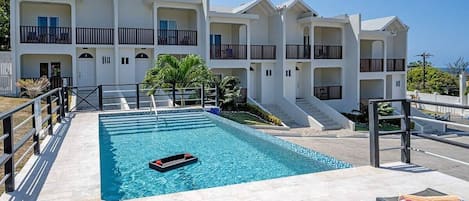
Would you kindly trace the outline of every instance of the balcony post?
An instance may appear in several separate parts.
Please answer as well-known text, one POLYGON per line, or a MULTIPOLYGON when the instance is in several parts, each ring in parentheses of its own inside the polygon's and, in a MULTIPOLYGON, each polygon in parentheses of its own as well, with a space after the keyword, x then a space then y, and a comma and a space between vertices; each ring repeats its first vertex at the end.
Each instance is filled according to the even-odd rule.
POLYGON ((385 62, 383 62, 383 72, 387 72, 387 57, 388 59, 387 54, 387 37, 383 42, 384 46, 383 44, 384 50, 384 57, 383 57, 385 62))
POLYGON ((251 58, 251 48, 247 48, 251 46, 251 42, 250 21, 246 24, 246 30, 247 40, 247 44, 245 50, 246 48, 246 59, 250 60, 251 58))

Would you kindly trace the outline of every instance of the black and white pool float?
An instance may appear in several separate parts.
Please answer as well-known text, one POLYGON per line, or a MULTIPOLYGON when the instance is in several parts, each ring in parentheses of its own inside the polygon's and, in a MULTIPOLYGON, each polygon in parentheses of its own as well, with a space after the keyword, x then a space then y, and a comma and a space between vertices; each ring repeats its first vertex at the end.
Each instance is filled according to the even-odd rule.
POLYGON ((160 159, 153 161, 149 163, 149 168, 151 168, 160 172, 165 172, 171 170, 188 165, 194 163, 198 161, 198 158, 193 156, 188 153, 184 153, 186 154, 180 154, 160 159))

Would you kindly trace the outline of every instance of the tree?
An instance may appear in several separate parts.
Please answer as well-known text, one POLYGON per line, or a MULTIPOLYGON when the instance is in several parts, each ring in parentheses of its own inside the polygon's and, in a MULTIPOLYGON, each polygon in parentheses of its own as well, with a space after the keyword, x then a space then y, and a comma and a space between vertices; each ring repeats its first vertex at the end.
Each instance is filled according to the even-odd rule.
POLYGON ((461 57, 453 63, 448 63, 447 66, 449 70, 450 73, 456 76, 465 72, 466 72, 469 65, 469 62, 464 61, 464 59, 465 58, 461 57))
POLYGON ((10 19, 9 21, 10 15, 10 9, 9 5, 10 1, 8 0, 0 0, 0 38, 10 35, 10 28, 9 30, 10 23, 10 19))
POLYGON ((426 93, 432 93, 436 92, 440 94, 448 94, 448 90, 452 88, 457 88, 457 79, 449 73, 445 72, 433 67, 426 67, 426 87, 424 90, 422 85, 423 77, 423 67, 416 67, 408 70, 407 81, 407 90, 411 91, 415 90, 419 90, 426 93))
POLYGON ((25 90, 26 91, 22 92, 22 95, 26 95, 30 98, 34 98, 38 96, 44 92, 50 85, 50 83, 47 77, 45 75, 38 80, 26 79, 19 80, 16 84, 18 87, 25 90))
POLYGON ((237 77, 231 76, 226 76, 221 80, 218 88, 221 99, 221 107, 225 110, 232 110, 236 108, 237 108, 238 99, 242 96, 241 95, 240 81, 237 77))
POLYGON ((204 84, 206 82, 211 79, 212 74, 201 57, 194 55, 189 55, 181 59, 175 57, 170 55, 160 55, 156 63, 156 66, 149 70, 146 75, 144 81, 145 85, 151 89, 149 93, 153 95, 157 88, 166 87, 172 87, 172 92, 173 106, 175 106, 176 94, 176 88, 180 88, 189 87, 200 84, 204 84))

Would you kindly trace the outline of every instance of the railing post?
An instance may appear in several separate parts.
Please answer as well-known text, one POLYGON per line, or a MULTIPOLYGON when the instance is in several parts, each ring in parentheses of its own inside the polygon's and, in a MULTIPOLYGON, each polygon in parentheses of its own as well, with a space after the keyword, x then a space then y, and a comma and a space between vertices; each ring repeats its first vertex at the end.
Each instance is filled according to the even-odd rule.
POLYGON ((136 84, 136 108, 139 109, 140 109, 140 97, 139 88, 139 84, 136 84))
POLYGON ((52 110, 52 102, 51 95, 48 95, 46 99, 46 103, 48 104, 47 109, 47 113, 49 116, 49 118, 47 122, 48 126, 48 131, 49 135, 52 135, 53 133, 53 126, 52 119, 53 121, 52 110))
POLYGON ((55 102, 57 106, 58 107, 59 107, 58 111, 56 112, 57 118, 57 122, 61 122, 62 118, 62 109, 61 104, 62 106, 61 102, 62 104, 61 98, 62 100, 61 96, 62 97, 60 90, 58 90, 56 94, 57 98, 57 101, 55 102))
POLYGON ((61 119, 65 118, 65 91, 63 90, 65 90, 62 86, 62 89, 61 87, 59 91, 60 97, 60 109, 61 119))
POLYGON ((374 167, 380 167, 379 144, 379 126, 378 111, 377 103, 370 100, 368 109, 369 111, 369 131, 370 151, 370 165, 374 167))
POLYGON ((66 107, 66 108, 64 112, 64 113, 68 113, 70 108, 69 105, 69 89, 70 88, 66 87, 64 89, 64 96, 66 99, 66 101, 64 103, 66 107))
POLYGON ((36 119, 35 110, 36 110, 35 106, 36 106, 35 102, 30 106, 32 106, 32 110, 31 113, 33 117, 32 118, 32 128, 36 130, 35 131, 33 135, 33 142, 37 144, 34 145, 34 153, 35 155, 39 155, 40 153, 39 135, 39 132, 36 125, 36 119))
POLYGON ((98 106, 100 111, 103 111, 103 92, 102 85, 99 85, 98 88, 98 102, 99 106, 98 106))
POLYGON ((402 111, 404 115, 404 121, 403 119, 404 128, 405 132, 401 134, 401 162, 406 163, 410 163, 411 161, 410 145, 411 135, 411 121, 409 117, 411 114, 410 115, 411 108, 411 104, 410 102, 406 100, 407 101, 402 101, 402 111))
POLYGON ((202 108, 205 108, 205 86, 206 85, 202 84, 201 89, 201 104, 202 108))
POLYGON ((4 167, 4 175, 7 176, 8 174, 8 178, 5 182, 5 191, 7 192, 11 192, 15 190, 15 182, 14 157, 13 149, 14 145, 13 131, 13 127, 12 114, 4 119, 3 120, 3 134, 7 134, 8 136, 4 139, 3 144, 4 142, 4 153, 10 155, 10 158, 5 162, 4 167))

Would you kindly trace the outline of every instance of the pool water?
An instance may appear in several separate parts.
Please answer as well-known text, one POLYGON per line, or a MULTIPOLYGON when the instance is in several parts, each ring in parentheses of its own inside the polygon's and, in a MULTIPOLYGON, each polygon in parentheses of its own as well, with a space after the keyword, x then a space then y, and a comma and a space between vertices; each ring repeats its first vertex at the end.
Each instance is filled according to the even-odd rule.
POLYGON ((248 182, 337 169, 351 167, 349 164, 262 133, 216 116, 203 112, 181 112, 173 113, 159 114, 158 121, 153 113, 135 113, 100 115, 100 146, 101 168, 101 191, 103 200, 121 200, 151 196, 248 182), (164 173, 158 172, 148 167, 148 162, 171 155, 189 152, 199 158, 199 162, 164 173))

